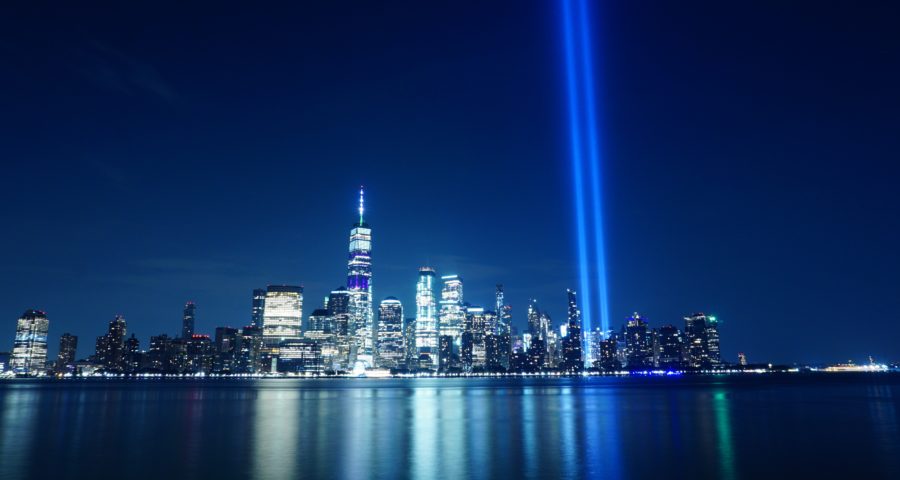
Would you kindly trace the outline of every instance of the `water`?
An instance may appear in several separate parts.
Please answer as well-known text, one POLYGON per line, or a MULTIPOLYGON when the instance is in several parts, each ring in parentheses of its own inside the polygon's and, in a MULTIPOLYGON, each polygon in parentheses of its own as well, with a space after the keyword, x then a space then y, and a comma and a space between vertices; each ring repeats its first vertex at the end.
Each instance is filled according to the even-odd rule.
POLYGON ((38 478, 124 478, 147 479, 205 478, 676 478, 900 478, 900 375, 836 374, 736 377, 548 379, 400 379, 96 381, 0 381, 0 479, 38 478))

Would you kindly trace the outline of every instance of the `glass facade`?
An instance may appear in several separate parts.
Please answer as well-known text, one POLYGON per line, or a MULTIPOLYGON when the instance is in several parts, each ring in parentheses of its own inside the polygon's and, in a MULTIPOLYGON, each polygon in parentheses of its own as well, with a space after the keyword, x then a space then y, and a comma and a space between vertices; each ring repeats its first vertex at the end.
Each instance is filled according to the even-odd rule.
POLYGON ((349 241, 349 252, 347 286, 349 294, 349 330, 355 344, 351 346, 358 354, 371 355, 374 350, 376 330, 374 323, 372 300, 372 274, 371 265, 372 233, 371 229, 363 220, 363 191, 361 187, 359 202, 359 222, 355 224, 351 230, 349 241))
POLYGON ((267 289, 263 319, 263 336, 266 343, 272 345, 286 339, 296 339, 301 337, 303 290, 300 286, 270 285, 267 289))
POLYGON ((18 319, 15 339, 10 366, 16 375, 35 376, 44 374, 46 369, 48 330, 49 332, 49 321, 44 311, 28 310, 18 319))
POLYGON ((441 277, 443 284, 441 292, 439 323, 439 332, 442 336, 446 335, 451 337, 456 341, 459 337, 463 329, 465 314, 463 308, 463 284, 461 279, 456 275, 450 275, 441 277))
POLYGON ((401 302, 393 297, 388 297, 381 302, 379 311, 377 353, 378 365, 389 368, 398 368, 405 360, 403 332, 403 310, 401 302))
POLYGON ((416 322, 416 346, 419 354, 429 354, 432 358, 432 362, 437 362, 438 330, 434 290, 435 272, 431 267, 420 267, 419 272, 419 277, 416 290, 416 305, 417 309, 416 322))
POLYGON ((266 293, 266 289, 254 289, 253 292, 251 310, 251 317, 250 326, 255 327, 261 327, 263 323, 264 308, 265 304, 266 293))

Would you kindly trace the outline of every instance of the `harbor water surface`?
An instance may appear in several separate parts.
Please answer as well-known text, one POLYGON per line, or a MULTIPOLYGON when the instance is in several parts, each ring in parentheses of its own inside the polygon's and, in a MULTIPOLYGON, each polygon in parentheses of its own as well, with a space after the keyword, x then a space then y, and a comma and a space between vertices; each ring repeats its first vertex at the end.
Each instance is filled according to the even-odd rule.
POLYGON ((213 478, 707 478, 900 478, 900 376, 889 374, 788 374, 696 377, 492 378, 181 380, 13 380, 0 382, 0 479, 126 478, 138 479, 213 478))

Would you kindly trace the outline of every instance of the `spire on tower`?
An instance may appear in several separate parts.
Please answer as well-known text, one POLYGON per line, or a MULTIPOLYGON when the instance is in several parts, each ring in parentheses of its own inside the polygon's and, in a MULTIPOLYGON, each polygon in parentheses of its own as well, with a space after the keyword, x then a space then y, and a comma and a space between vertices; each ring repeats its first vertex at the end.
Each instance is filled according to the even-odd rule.
POLYGON ((359 195, 359 217, 360 215, 359 222, 361 226, 363 223, 364 201, 364 189, 362 185, 361 184, 359 195))

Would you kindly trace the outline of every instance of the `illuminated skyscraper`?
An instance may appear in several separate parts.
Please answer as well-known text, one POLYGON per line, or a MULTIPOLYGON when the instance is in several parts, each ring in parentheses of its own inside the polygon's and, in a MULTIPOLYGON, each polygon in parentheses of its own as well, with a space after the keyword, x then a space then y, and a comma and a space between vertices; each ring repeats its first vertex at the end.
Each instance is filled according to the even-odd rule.
POLYGON ((55 368, 57 373, 66 374, 74 373, 78 337, 70 334, 71 333, 65 333, 60 337, 59 350, 55 368))
POLYGON ((328 310, 333 317, 334 329, 335 334, 339 336, 347 336, 350 330, 349 326, 350 322, 350 295, 348 290, 342 286, 331 292, 328 298, 328 310))
POLYGON ((359 221, 353 225, 350 236, 347 287, 349 294, 350 332, 354 339, 354 347, 358 355, 362 354, 370 355, 374 352, 375 332, 372 303, 371 236, 371 228, 363 221, 364 205, 364 192, 361 186, 359 194, 359 221))
POLYGON ((406 318, 403 326, 404 336, 404 348, 406 356, 406 368, 411 371, 418 369, 418 350, 416 344, 416 323, 415 318, 406 318))
POLYGON ((621 361, 619 360, 618 347, 618 343, 615 336, 611 336, 599 342, 599 353, 598 368, 609 371, 621 369, 621 361))
POLYGON ((419 272, 419 279, 417 283, 416 296, 417 313, 416 318, 416 345, 419 355, 428 355, 433 363, 437 362, 438 350, 438 330, 434 290, 435 271, 430 267, 420 267, 419 272))
POLYGON ((405 356, 403 345, 403 310, 401 302, 394 297, 388 297, 380 303, 379 312, 377 352, 379 366, 391 368, 397 368, 404 362, 405 356))
POLYGON ((97 338, 96 347, 96 356, 98 363, 102 364, 105 370, 109 372, 122 372, 125 368, 125 337, 127 332, 126 321, 122 315, 117 315, 109 322, 107 334, 97 338))
POLYGON ((581 313, 577 305, 577 301, 576 292, 572 290, 567 290, 568 306, 566 335, 563 341, 563 362, 562 366, 565 371, 572 372, 578 372, 582 370, 584 366, 584 361, 582 351, 582 326, 581 313))
POLYGON ((441 276, 443 286, 441 292, 439 323, 439 329, 440 335, 450 336, 456 341, 462 332, 465 319, 465 314, 463 310, 463 284, 461 279, 456 275, 441 276))
POLYGON ((465 330, 466 336, 466 352, 463 356, 464 360, 464 366, 468 368, 484 368, 487 362, 487 349, 485 341, 486 333, 490 332, 492 324, 496 318, 493 312, 487 311, 480 307, 474 306, 468 306, 466 310, 465 330))
POLYGON ((439 362, 438 371, 443 373, 448 371, 454 364, 453 344, 454 340, 452 336, 448 335, 439 335, 439 362))
POLYGON ((678 328, 672 325, 666 325, 657 329, 654 339, 654 350, 656 366, 663 369, 677 369, 683 367, 683 358, 684 344, 683 337, 678 328))
POLYGON ((45 312, 31 309, 26 311, 18 320, 14 345, 10 365, 12 370, 16 375, 35 376, 43 374, 46 369, 45 365, 47 356, 47 340, 49 328, 49 322, 45 312))
POLYGON ((652 339, 651 332, 646 321, 636 312, 627 322, 625 330, 626 331, 627 365, 628 369, 643 369, 653 367, 653 358, 652 339))
POLYGON ((686 347, 685 358, 689 367, 698 368, 706 368, 720 364, 719 340, 716 317, 709 317, 702 313, 697 313, 685 318, 685 337, 686 347))
POLYGON ((509 335, 512 320, 511 307, 505 303, 504 289, 502 284, 497 284, 495 296, 496 296, 495 311, 497 316, 498 334, 501 335, 509 335))
POLYGON ((706 328, 707 344, 708 357, 711 365, 716 366, 721 364, 720 346, 718 328, 718 322, 716 316, 707 316, 706 328))
POLYGON ((328 309, 332 317, 333 330, 335 337, 335 343, 337 351, 333 359, 341 368, 350 366, 351 356, 351 345, 356 338, 351 336, 350 292, 344 287, 340 287, 331 292, 328 298, 328 309))
POLYGON ((333 335, 334 331, 333 324, 333 317, 329 310, 320 308, 313 311, 309 317, 307 323, 303 329, 305 338, 310 338, 316 340, 322 340, 333 335))
POLYGON ((183 312, 182 339, 189 339, 193 336, 195 329, 195 305, 192 301, 188 301, 185 305, 183 312))
POLYGON ((302 318, 303 288, 299 286, 275 285, 269 285, 267 289, 263 319, 263 338, 266 344, 270 346, 276 345, 283 340, 300 338, 302 318))
POLYGON ((251 317, 250 326, 255 327, 261 327, 263 323, 264 307, 265 305, 266 289, 254 289, 253 291, 251 311, 251 317))

